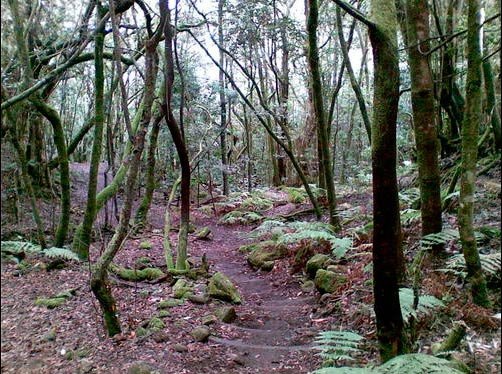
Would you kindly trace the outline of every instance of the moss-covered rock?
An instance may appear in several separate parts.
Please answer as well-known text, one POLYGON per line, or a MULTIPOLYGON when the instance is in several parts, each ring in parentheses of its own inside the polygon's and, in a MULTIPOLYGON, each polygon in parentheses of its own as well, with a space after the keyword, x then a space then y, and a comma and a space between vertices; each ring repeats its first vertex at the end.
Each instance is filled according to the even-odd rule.
POLYGON ((193 294, 193 288, 186 280, 181 278, 177 280, 172 289, 174 298, 180 299, 189 297, 189 296, 193 294))
POLYGON ((158 373, 158 371, 154 369, 151 365, 145 362, 140 361, 135 363, 134 363, 128 368, 127 373, 128 374, 151 374, 158 373))
POLYGON ((249 255, 247 259, 248 262, 253 268, 265 270, 268 268, 270 271, 274 264, 269 262, 279 259, 285 255, 287 250, 286 247, 268 242, 269 244, 265 245, 261 245, 254 249, 249 255))
POLYGON ((69 289, 71 290, 64 291, 52 297, 46 298, 37 298, 35 301, 35 305, 40 306, 44 306, 48 308, 49 309, 53 309, 60 306, 76 294, 76 290, 74 289, 69 289))
POLYGON ((150 319, 147 326, 148 330, 152 331, 156 331, 161 330, 164 328, 165 328, 165 323, 158 317, 154 317, 150 319))
POLYGON ((157 316, 160 318, 165 318, 169 316, 170 316, 170 312, 168 310, 162 309, 161 309, 158 314, 157 316))
POLYGON ((320 254, 318 253, 313 256, 307 261, 306 266, 306 271, 309 277, 313 279, 316 275, 317 271, 320 269, 324 269, 328 262, 329 262, 330 258, 328 255, 324 254, 320 254))
POLYGON ((239 293, 237 289, 228 277, 220 272, 218 272, 213 275, 209 281, 208 290, 209 296, 225 301, 229 301, 237 304, 241 303, 241 298, 239 293))
POLYGON ((302 291, 305 292, 310 292, 314 290, 315 288, 315 283, 311 280, 306 280, 301 286, 302 291))
POLYGON ((206 342, 208 339, 210 335, 210 331, 208 327, 206 326, 200 326, 190 332, 192 333, 190 333, 195 340, 199 342, 206 342))
POLYGON ((139 246, 142 249, 148 250, 152 248, 153 246, 151 242, 149 241, 144 241, 140 243, 139 246))
POLYGON ((112 264, 109 268, 112 272, 121 278, 128 281, 135 281, 154 280, 161 277, 165 275, 160 269, 156 268, 132 269, 125 268, 112 264))
POLYGON ((218 318, 214 315, 210 314, 202 317, 201 321, 203 325, 209 325, 214 323, 218 321, 218 318))
POLYGON ((225 323, 232 323, 237 317, 237 315, 234 307, 228 306, 224 306, 219 308, 214 311, 215 315, 217 316, 219 320, 225 323))
POLYGON ((314 282, 317 289, 322 293, 332 293, 347 280, 345 276, 338 274, 334 272, 325 270, 323 269, 319 269, 315 276, 314 282))
POLYGON ((209 240, 212 232, 210 228, 208 227, 203 227, 195 233, 196 238, 199 240, 209 240))
POLYGON ((158 306, 159 309, 166 309, 178 306, 183 304, 184 301, 180 299, 176 299, 171 298, 164 300, 160 301, 159 305, 158 306))

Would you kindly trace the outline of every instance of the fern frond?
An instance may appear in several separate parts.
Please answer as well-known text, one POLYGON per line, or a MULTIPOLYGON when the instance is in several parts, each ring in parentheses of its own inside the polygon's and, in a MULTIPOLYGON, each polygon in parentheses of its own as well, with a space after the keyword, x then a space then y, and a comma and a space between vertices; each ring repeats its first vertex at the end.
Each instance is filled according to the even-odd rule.
POLYGON ((401 213, 400 215, 402 224, 407 225, 417 221, 420 220, 421 214, 420 210, 414 209, 404 209, 401 213))
POLYGON ((277 220, 268 219, 263 222, 256 228, 249 233, 248 236, 254 239, 261 237, 267 234, 283 234, 286 227, 286 225, 283 221, 277 220))
POLYGON ((404 373, 409 374, 421 374, 425 373, 430 374, 461 374, 462 372, 452 367, 453 363, 447 360, 430 355, 417 353, 413 354, 408 354, 397 356, 377 368, 377 373, 388 374, 400 374, 404 373))
POLYGON ((417 318, 418 314, 428 314, 434 309, 444 306, 444 303, 440 300, 431 295, 420 295, 416 311, 413 307, 414 301, 414 294, 412 289, 408 288, 400 288, 399 293, 400 303, 402 316, 404 321, 408 322, 411 317, 417 318))
MULTIPOLYGON (((494 253, 490 254, 479 254, 481 266, 486 275, 500 279, 502 270, 501 257, 501 253, 494 253)), ((465 261, 463 254, 456 254, 449 259, 446 264, 446 268, 438 269, 438 271, 450 273, 454 274, 457 276, 464 278, 467 276, 467 273, 465 261)))
POLYGON ((376 374, 377 372, 371 368, 367 368, 347 367, 329 367, 325 368, 319 369, 313 372, 312 374, 376 374))
POLYGON ((18 253, 23 253, 21 252, 30 253, 40 253, 42 250, 40 246, 30 242, 22 241, 1 241, 1 252, 18 253))
POLYGON ((53 258, 58 258, 66 260, 71 260, 78 261, 80 260, 77 254, 74 252, 66 248, 52 247, 51 248, 45 249, 43 252, 46 257, 53 258))
POLYGON ((364 338, 356 333, 348 331, 324 331, 319 334, 315 341, 315 347, 313 348, 320 350, 319 355, 327 360, 350 360, 354 359, 348 354, 351 353, 360 352, 359 345, 364 338))

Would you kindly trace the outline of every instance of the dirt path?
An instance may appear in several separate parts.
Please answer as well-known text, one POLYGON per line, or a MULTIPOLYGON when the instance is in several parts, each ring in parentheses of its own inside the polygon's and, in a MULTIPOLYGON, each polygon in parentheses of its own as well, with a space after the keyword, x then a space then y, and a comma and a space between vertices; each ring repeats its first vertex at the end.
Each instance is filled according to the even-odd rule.
POLYGON ((312 327, 311 314, 315 301, 313 296, 302 292, 297 279, 290 279, 287 268, 278 268, 269 274, 254 271, 248 266, 244 255, 236 251, 242 240, 243 232, 238 228, 209 224, 215 238, 208 244, 207 253, 209 260, 214 263, 215 270, 223 272, 233 280, 239 289, 244 300, 243 305, 237 308, 239 318, 230 328, 239 337, 235 339, 224 339, 213 337, 211 341, 231 347, 238 355, 237 359, 248 371, 264 373, 269 372, 294 373, 309 372, 317 361, 313 356, 311 341, 318 331, 312 327))

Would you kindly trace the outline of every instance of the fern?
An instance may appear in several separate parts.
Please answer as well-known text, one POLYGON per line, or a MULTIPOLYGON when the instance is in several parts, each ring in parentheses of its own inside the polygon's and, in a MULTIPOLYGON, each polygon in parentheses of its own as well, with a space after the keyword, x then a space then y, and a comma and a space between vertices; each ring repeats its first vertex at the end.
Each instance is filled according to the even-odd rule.
POLYGON ((454 367, 455 363, 448 361, 448 360, 425 354, 416 353, 414 354, 406 354, 397 356, 383 364, 376 367, 355 368, 347 367, 341 367, 337 368, 333 367, 325 368, 314 371, 313 374, 462 374, 463 372, 454 367))
POLYGON ((407 225, 415 222, 419 220, 421 216, 421 214, 420 210, 414 209, 406 209, 401 212, 400 217, 401 215, 401 221, 403 225, 407 225))
MULTIPOLYGON (((445 229, 438 233, 434 233, 424 236, 421 240, 421 246, 425 248, 429 248, 435 245, 441 245, 445 244, 450 241, 459 240, 459 234, 458 230, 450 229, 445 229)), ((475 235, 477 243, 479 244, 483 242, 485 235, 479 231, 475 231, 475 235)))
POLYGON ((400 288, 399 293, 400 303, 402 316, 404 321, 408 322, 411 317, 417 318, 418 314, 426 314, 430 313, 434 309, 444 306, 444 304, 442 301, 431 295, 420 295, 416 311, 413 307, 414 301, 414 294, 412 289, 408 288, 400 288))
POLYGON ((220 224, 229 224, 229 225, 238 223, 243 224, 248 224, 258 222, 262 220, 263 216, 258 213, 254 212, 245 212, 235 210, 237 211, 232 211, 224 215, 219 221, 220 224))
POLYGON ((27 253, 40 253, 42 250, 40 246, 30 242, 20 241, 1 241, 1 251, 12 254, 27 253))
POLYGON ((420 192, 418 188, 410 188, 402 192, 399 192, 399 200, 409 205, 413 203, 418 199, 420 198, 420 192))
POLYGON ((421 374, 425 373, 430 374, 461 374, 462 372, 452 367, 453 364, 449 361, 431 355, 415 353, 417 354, 407 354, 398 356, 390 360, 377 368, 377 373, 388 374, 400 374, 404 373, 409 374, 421 374))
POLYGON ((352 353, 360 352, 359 345, 363 337, 353 332, 347 331, 324 331, 326 332, 321 332, 315 340, 315 349, 321 350, 320 351, 319 355, 326 360, 331 360, 336 361, 344 359, 345 360, 354 360, 350 355, 352 353))
POLYGON ((66 260, 71 260, 78 261, 80 260, 77 254, 74 252, 66 248, 52 247, 51 248, 45 249, 43 252, 44 255, 49 258, 58 258, 66 260))
POLYGON ((30 254, 41 254, 49 258, 58 258, 66 260, 72 260, 79 261, 78 255, 68 249, 55 247, 48 248, 44 250, 38 245, 34 244, 30 242, 18 241, 1 241, 1 249, 2 253, 13 254, 29 253, 30 254))
POLYGON ((280 234, 284 233, 284 232, 287 227, 283 221, 271 219, 268 219, 263 222, 256 228, 248 234, 249 237, 254 239, 262 237, 265 235, 270 234, 274 235, 275 234, 280 234))
MULTIPOLYGON (((500 279, 502 270, 501 257, 501 253, 494 253, 490 254, 479 254, 481 266, 486 275, 493 278, 500 279)), ((462 278, 466 278, 467 274, 466 266, 465 261, 463 254, 456 254, 449 259, 446 264, 446 268, 438 269, 438 271, 449 273, 451 273, 462 278)))
POLYGON ((242 201, 241 206, 243 208, 248 209, 246 210, 264 211, 268 210, 272 208, 273 208, 273 203, 271 200, 264 197, 259 193, 254 193, 249 197, 242 201))

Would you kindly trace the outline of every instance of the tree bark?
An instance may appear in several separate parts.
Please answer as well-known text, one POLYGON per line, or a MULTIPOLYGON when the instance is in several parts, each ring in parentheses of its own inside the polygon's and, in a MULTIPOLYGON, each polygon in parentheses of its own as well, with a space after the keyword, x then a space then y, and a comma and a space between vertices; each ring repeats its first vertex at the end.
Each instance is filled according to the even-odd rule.
MULTIPOLYGON (((413 122, 417 151, 420 191, 422 235, 441 232, 442 228, 440 180, 438 142, 438 131, 435 123, 434 92, 434 85, 427 55, 429 48, 429 12, 426 0, 407 0, 407 26, 408 56, 411 79, 411 92, 413 115, 413 122)), ((433 250, 436 254, 442 250, 444 246, 434 246, 433 250)))
MULTIPOLYGON (((220 146, 222 169, 222 173, 223 195, 229 195, 228 173, 227 166, 228 162, 227 155, 226 132, 227 113, 226 104, 226 89, 225 78, 223 72, 219 70, 219 82, 220 128, 220 146)), ((223 10, 224 0, 218 0, 218 40, 220 45, 224 46, 223 23, 223 10)), ((222 67, 225 61, 224 57, 224 53, 220 48, 219 53, 219 61, 222 67)))
POLYGON ((468 277, 471 287, 471 293, 475 304, 482 306, 489 306, 485 277, 482 270, 474 233, 473 220, 475 192, 478 132, 482 114, 481 101, 482 67, 479 29, 481 20, 480 13, 481 9, 479 0, 468 0, 468 4, 467 71, 465 116, 461 131, 462 137, 461 183, 459 209, 458 214, 460 239, 467 269, 468 277))
POLYGON ((315 119, 317 123, 318 133, 322 154, 321 165, 324 171, 328 202, 329 212, 329 221, 335 228, 339 229, 339 221, 336 212, 336 197, 331 165, 331 159, 329 149, 329 141, 327 133, 326 117, 323 105, 319 59, 317 43, 318 9, 318 5, 317 0, 309 0, 308 16, 307 21, 308 43, 308 61, 311 77, 311 81, 312 95, 315 119))
POLYGON ((371 0, 371 11, 375 25, 368 28, 373 51, 374 69, 374 85, 372 139, 373 203, 373 273, 376 322, 381 358, 384 362, 404 352, 403 331, 403 321, 400 307, 398 282, 403 270, 403 262, 396 167, 396 126, 399 96, 399 72, 397 48, 397 26, 395 5, 393 0, 371 0))

